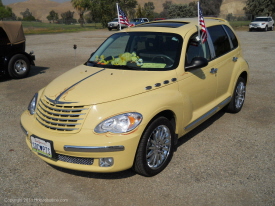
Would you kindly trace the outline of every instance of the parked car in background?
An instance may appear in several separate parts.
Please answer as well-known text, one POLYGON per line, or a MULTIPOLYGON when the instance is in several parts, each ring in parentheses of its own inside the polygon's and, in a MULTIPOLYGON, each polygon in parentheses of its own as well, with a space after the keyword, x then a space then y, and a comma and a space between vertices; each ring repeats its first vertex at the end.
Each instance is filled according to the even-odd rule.
POLYGON ((138 25, 111 35, 90 57, 88 61, 58 77, 35 94, 28 107, 21 116, 21 124, 28 148, 40 158, 50 164, 69 169, 93 172, 116 172, 131 168, 138 173, 145 176, 152 176, 161 172, 169 164, 177 145, 178 138, 186 134, 203 122, 222 109, 228 112, 237 113, 242 109, 245 100, 246 88, 249 77, 249 66, 244 58, 239 40, 228 22, 222 19, 205 18, 208 34, 206 42, 202 43, 198 31, 199 26, 196 18, 156 21, 138 25))
POLYGON ((8 75, 12 78, 17 78, 15 79, 23 78, 27 76, 30 70, 30 66, 34 64, 35 57, 32 52, 28 54, 25 51, 25 43, 26 41, 21 22, 0 21, 0 75, 8 75))
POLYGON ((269 17, 256 17, 249 25, 249 31, 255 30, 259 30, 268 31, 268 30, 273 31, 274 29, 274 19, 273 21, 272 17, 268 16, 269 17))
MULTIPOLYGON (((118 18, 114 18, 111 22, 108 22, 108 30, 111 31, 113 29, 119 30, 120 29, 118 21, 118 18)), ((120 24, 121 26, 121 28, 127 28, 128 26, 124 24, 120 24)))
POLYGON ((137 18, 133 19, 129 22, 135 25, 137 25, 143 23, 149 22, 150 21, 146 18, 137 18))

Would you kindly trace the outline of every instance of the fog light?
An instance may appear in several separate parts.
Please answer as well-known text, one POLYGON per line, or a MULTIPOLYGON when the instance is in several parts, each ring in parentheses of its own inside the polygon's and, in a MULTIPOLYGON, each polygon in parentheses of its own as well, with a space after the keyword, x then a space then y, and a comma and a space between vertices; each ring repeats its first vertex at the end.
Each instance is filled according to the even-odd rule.
POLYGON ((99 166, 102 167, 111 167, 113 165, 114 161, 112 157, 107 157, 109 158, 100 158, 99 166))

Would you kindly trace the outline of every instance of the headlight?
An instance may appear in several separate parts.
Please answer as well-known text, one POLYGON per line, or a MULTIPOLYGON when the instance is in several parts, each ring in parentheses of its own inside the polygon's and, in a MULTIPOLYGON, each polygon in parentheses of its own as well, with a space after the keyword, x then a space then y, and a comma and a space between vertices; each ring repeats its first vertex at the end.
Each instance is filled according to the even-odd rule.
POLYGON ((28 109, 31 115, 33 115, 35 113, 36 105, 37 101, 38 93, 36 93, 29 104, 28 109))
POLYGON ((142 119, 142 115, 138 113, 132 112, 131 113, 127 113, 118 115, 110 118, 103 121, 95 127, 94 131, 97 133, 104 133, 108 132, 115 133, 125 133, 130 131, 134 129, 141 123, 142 119))

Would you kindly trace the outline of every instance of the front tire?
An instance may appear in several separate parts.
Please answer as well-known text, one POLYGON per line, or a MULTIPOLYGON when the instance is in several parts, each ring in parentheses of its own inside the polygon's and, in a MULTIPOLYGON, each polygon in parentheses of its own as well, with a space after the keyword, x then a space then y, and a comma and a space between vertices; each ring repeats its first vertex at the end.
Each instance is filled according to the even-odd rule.
POLYGON ((175 133, 172 125, 168 119, 164 117, 158 117, 147 127, 144 133, 141 138, 137 151, 133 168, 136 172, 144 176, 150 177, 155 175, 159 173, 164 170, 171 160, 173 155, 175 145, 174 144, 175 133))
POLYGON ((236 84, 234 91, 233 96, 231 100, 226 109, 227 112, 232 113, 237 113, 241 110, 244 103, 246 90, 246 81, 241 77, 239 77, 236 84))
POLYGON ((23 78, 27 76, 30 70, 30 64, 29 60, 25 55, 21 54, 17 54, 13 56, 9 62, 8 67, 8 72, 11 78, 13 78, 18 79, 23 78))

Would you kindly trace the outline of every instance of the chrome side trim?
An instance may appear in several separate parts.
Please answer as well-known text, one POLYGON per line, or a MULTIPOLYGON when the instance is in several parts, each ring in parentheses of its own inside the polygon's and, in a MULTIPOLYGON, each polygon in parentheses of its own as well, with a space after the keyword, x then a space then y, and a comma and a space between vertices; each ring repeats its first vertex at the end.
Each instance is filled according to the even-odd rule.
POLYGON ((124 146, 121 145, 117 146, 77 146, 65 145, 64 148, 65 151, 78 152, 112 152, 123 151, 125 150, 124 146))
POLYGON ((200 117, 196 120, 191 123, 184 128, 186 130, 187 130, 195 125, 204 119, 205 119, 213 114, 219 109, 226 105, 226 104, 230 102, 231 98, 231 96, 230 96, 215 107, 200 117))
POLYGON ((216 107, 214 108, 199 118, 188 125, 184 128, 186 130, 192 127, 204 119, 205 119, 217 111, 218 108, 216 107))

